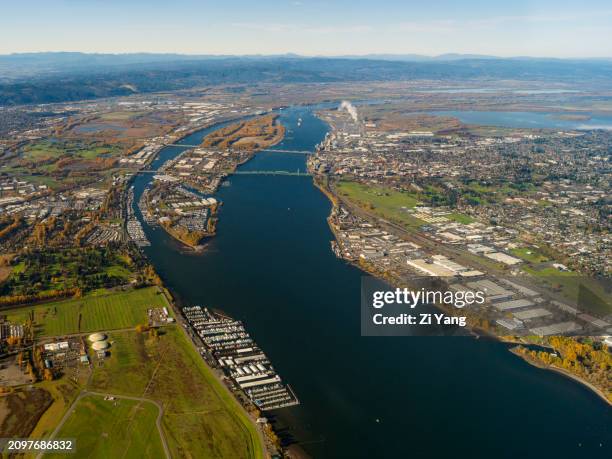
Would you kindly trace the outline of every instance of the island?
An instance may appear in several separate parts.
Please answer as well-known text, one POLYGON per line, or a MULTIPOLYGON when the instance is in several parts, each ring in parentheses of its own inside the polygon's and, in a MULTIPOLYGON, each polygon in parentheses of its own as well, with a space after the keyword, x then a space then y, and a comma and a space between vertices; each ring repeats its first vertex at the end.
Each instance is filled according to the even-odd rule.
POLYGON ((187 150, 162 166, 150 187, 146 189, 141 198, 140 206, 148 223, 154 226, 161 226, 168 234, 191 249, 200 252, 204 249, 204 240, 215 235, 219 208, 221 204, 213 195, 224 180, 235 171, 238 166, 251 159, 255 153, 278 143, 284 138, 285 128, 277 121, 278 115, 272 113, 266 115, 243 119, 214 130, 204 137, 200 146, 187 150))

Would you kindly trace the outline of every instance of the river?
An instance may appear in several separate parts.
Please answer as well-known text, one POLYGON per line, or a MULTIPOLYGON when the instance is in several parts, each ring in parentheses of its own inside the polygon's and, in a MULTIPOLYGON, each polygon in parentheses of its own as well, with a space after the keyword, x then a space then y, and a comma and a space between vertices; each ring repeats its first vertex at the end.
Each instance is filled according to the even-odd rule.
POLYGON ((510 128, 555 129, 585 130, 594 129, 612 130, 612 116, 586 113, 564 113, 542 112, 507 111, 494 111, 448 110, 427 112, 434 115, 455 117, 465 124, 503 127, 510 128), (585 119, 564 119, 562 115, 570 115, 585 116, 585 119))
MULTIPOLYGON (((221 188, 215 196, 223 201, 217 236, 211 240, 202 256, 186 252, 160 229, 143 226, 153 245, 144 249, 167 285, 178 295, 182 304, 197 304, 218 308, 245 322, 246 326, 284 380, 292 386, 302 405, 274 412, 275 421, 283 436, 292 438, 314 457, 339 458, 382 457, 473 457, 546 457, 565 458, 610 457, 612 453, 612 410, 599 397, 581 385, 555 373, 535 368, 508 352, 506 344, 467 337, 360 337, 360 287, 362 272, 335 257, 330 249, 331 232, 326 221, 331 208, 328 199, 313 186, 311 177, 288 176, 238 175, 230 178, 231 186, 221 188)), ((287 128, 287 137, 277 148, 294 150, 313 149, 328 129, 306 106, 281 111, 281 120, 287 128), (301 127, 297 127, 297 117, 304 119, 301 127)), ((241 170, 305 170, 305 158, 302 154, 260 153, 241 170)), ((182 149, 174 147, 162 150, 153 168, 178 154, 182 149)), ((152 176, 145 174, 135 178, 136 202, 152 176)), ((206 129, 182 139, 182 144, 198 144, 211 129, 206 129)))

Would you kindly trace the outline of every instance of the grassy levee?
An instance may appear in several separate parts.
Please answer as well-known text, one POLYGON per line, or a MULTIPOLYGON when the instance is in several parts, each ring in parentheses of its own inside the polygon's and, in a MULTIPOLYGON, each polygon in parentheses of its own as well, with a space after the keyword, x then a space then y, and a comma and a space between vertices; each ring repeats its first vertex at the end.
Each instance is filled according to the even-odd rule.
POLYGON ((93 391, 142 397, 160 402, 164 408, 162 424, 172 457, 203 457, 262 458, 262 452, 259 437, 253 424, 236 401, 215 377, 180 329, 176 327, 166 327, 160 337, 153 337, 146 333, 128 332, 110 333, 111 353, 102 366, 96 366, 88 388, 93 391))
POLYGON ((122 292, 114 292, 102 295, 89 295, 84 297, 46 303, 38 305, 22 307, 2 311, 12 322, 25 323, 29 314, 34 310, 34 324, 37 337, 56 336, 102 330, 109 330, 134 327, 139 324, 146 323, 147 318, 146 314, 147 308, 168 306, 166 298, 157 286, 122 292))
MULTIPOLYGON (((74 410, 58 433, 57 438, 76 438, 76 456, 92 458, 143 458, 160 459, 165 457, 156 422, 159 410, 153 403, 126 399, 106 400, 100 396, 88 395, 77 402, 74 410)), ((65 457, 65 453, 56 455, 46 455, 46 457, 65 457)))

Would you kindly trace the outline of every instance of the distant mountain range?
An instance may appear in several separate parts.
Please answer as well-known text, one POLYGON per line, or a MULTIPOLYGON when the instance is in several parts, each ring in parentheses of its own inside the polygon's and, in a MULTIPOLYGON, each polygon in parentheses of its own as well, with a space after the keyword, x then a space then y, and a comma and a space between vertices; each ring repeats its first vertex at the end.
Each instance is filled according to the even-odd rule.
MULTIPOLYGON (((549 58, 539 58, 520 56, 505 58, 489 55, 448 53, 435 56, 431 56, 416 54, 376 54, 325 56, 304 56, 292 53, 277 55, 199 55, 148 53, 108 54, 98 53, 61 52, 41 52, 37 53, 19 53, 0 55, 0 71, 9 73, 25 75, 27 70, 41 72, 56 72, 62 70, 72 70, 81 68, 146 64, 224 59, 235 60, 308 59, 376 60, 385 61, 412 62, 447 62, 467 60, 516 60, 570 62, 591 62, 612 61, 612 58, 567 59, 549 58)), ((7 74, 0 74, 0 78, 6 78, 7 74)))
POLYGON ((358 56, 354 56, 348 55, 335 57, 349 59, 368 59, 413 62, 436 61, 478 60, 527 60, 550 61, 567 61, 578 62, 601 61, 612 61, 612 57, 570 58, 563 59, 559 58, 539 57, 522 56, 504 57, 490 55, 470 54, 447 53, 442 55, 431 56, 415 54, 369 54, 358 56))
POLYGON ((435 61, 450 61, 468 59, 501 59, 500 57, 474 54, 456 54, 451 53, 434 56, 431 56, 415 54, 377 54, 355 55, 346 55, 334 56, 338 58, 349 59, 367 59, 380 60, 401 61, 412 62, 435 61))
POLYGON ((281 83, 296 82, 387 81, 411 79, 433 79, 444 80, 489 79, 541 80, 579 83, 584 82, 612 82, 612 59, 561 59, 521 57, 503 58, 492 56, 449 54, 435 56, 376 54, 363 56, 305 57, 291 54, 270 56, 223 56, 137 53, 133 54, 94 54, 62 52, 58 53, 33 53, 0 55, 0 105, 24 104, 67 101, 131 94, 135 91, 144 93, 219 84, 244 84, 264 82, 281 83))

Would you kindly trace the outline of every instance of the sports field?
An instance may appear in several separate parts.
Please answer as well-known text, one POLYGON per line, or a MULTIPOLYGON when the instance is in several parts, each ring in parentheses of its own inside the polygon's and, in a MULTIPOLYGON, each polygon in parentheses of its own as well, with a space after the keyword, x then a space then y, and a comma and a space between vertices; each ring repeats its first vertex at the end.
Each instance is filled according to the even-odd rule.
POLYGON ((168 306, 166 298, 156 286, 147 288, 97 295, 89 295, 82 298, 59 301, 4 311, 10 321, 21 323, 25 323, 30 313, 34 310, 34 324, 36 336, 57 336, 85 332, 126 328, 134 327, 147 321, 146 312, 148 308, 168 306))
MULTIPOLYGON (((76 438, 76 457, 101 458, 164 458, 165 456, 156 422, 159 411, 157 406, 150 402, 123 399, 105 400, 102 396, 88 395, 78 401, 75 408, 55 438, 76 438)), ((51 457, 67 457, 63 455, 51 455, 51 457)))

